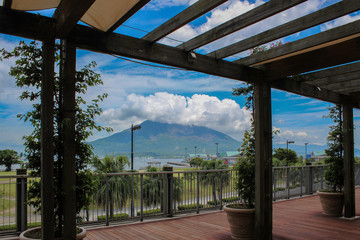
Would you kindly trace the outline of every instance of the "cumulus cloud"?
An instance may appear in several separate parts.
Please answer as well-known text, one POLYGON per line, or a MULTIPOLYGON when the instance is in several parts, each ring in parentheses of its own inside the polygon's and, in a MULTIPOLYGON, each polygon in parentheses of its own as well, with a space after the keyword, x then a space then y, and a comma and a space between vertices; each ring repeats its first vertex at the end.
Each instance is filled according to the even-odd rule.
POLYGON ((308 131, 303 129, 292 129, 273 127, 273 131, 278 131, 278 132, 274 137, 274 142, 280 144, 285 144, 287 140, 291 140, 294 141, 298 145, 304 144, 306 142, 311 142, 311 144, 323 145, 326 143, 323 138, 322 138, 318 135, 313 132, 308 131))
POLYGON ((243 107, 242 109, 234 100, 228 99, 221 100, 216 97, 205 95, 196 94, 191 97, 187 97, 179 95, 172 94, 165 92, 158 92, 152 95, 146 96, 134 94, 127 96, 126 100, 121 107, 106 110, 98 120, 113 127, 117 131, 127 128, 133 123, 139 123, 145 120, 157 121, 167 123, 173 123, 187 125, 192 125, 205 126, 220 131, 240 140, 244 131, 250 127, 250 112, 243 107))

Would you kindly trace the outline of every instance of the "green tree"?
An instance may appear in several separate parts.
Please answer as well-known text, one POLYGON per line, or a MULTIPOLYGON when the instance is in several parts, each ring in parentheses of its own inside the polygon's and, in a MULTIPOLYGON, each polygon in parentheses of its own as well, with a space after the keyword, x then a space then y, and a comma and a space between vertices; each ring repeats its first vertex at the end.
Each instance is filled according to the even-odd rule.
MULTIPOLYGON (((143 185, 143 196, 144 204, 147 206, 154 208, 158 207, 160 205, 161 210, 163 207, 163 198, 164 194, 163 185, 165 175, 163 174, 150 174, 144 176, 143 185)), ((183 189, 182 185, 181 180, 180 178, 173 178, 173 200, 179 202, 181 201, 182 197, 182 193, 183 189)), ((147 168, 147 172, 156 172, 159 170, 155 167, 150 167, 150 166, 147 168)))
MULTIPOLYGON (((230 179, 229 173, 227 172, 209 172, 205 173, 201 173, 200 175, 200 179, 203 184, 212 186, 212 190, 213 200, 216 206, 218 202, 217 199, 221 199, 222 198, 221 193, 221 189, 222 189, 229 183, 230 179), (217 196, 218 193, 218 198, 217 196)), ((218 159, 210 159, 212 160, 207 160, 202 162, 201 167, 202 170, 217 170, 228 169, 228 165, 223 162, 222 160, 218 159)))
POLYGON ((199 157, 196 157, 190 160, 190 166, 193 167, 199 168, 204 160, 203 159, 199 157))
POLYGON ((127 175, 117 176, 113 176, 109 177, 105 175, 101 175, 101 173, 119 173, 125 171, 125 167, 129 165, 129 160, 127 156, 117 155, 119 156, 114 157, 114 155, 106 155, 104 158, 100 159, 97 157, 94 158, 92 163, 96 171, 96 172, 100 174, 99 181, 98 189, 96 194, 97 200, 100 204, 106 205, 106 180, 108 177, 109 204, 110 216, 111 220, 114 216, 115 207, 121 208, 125 206, 128 200, 135 198, 138 194, 138 182, 135 176, 127 175))
POLYGON ((325 164, 327 164, 327 167, 324 173, 324 176, 327 183, 332 189, 334 192, 338 191, 342 191, 344 183, 344 163, 343 140, 342 117, 342 105, 337 105, 329 108, 329 115, 325 116, 333 120, 334 125, 330 126, 330 130, 327 138, 328 144, 327 142, 328 147, 325 151, 327 156, 328 156, 325 160, 325 164))
MULTIPOLYGON (((111 129, 103 127, 95 123, 95 117, 101 114, 102 110, 99 105, 107 96, 107 94, 98 95, 93 101, 87 101, 83 98, 88 88, 103 84, 99 74, 94 71, 96 63, 92 62, 76 72, 75 77, 76 90, 75 137, 76 185, 76 212, 79 213, 82 208, 87 207, 90 203, 89 195, 92 193, 94 185, 92 172, 86 169, 87 164, 91 161, 93 154, 91 145, 85 141, 92 135, 92 131, 96 130, 100 131, 105 130, 110 131, 111 129)), ((40 114, 41 104, 38 102, 41 94, 42 64, 42 50, 35 41, 28 43, 22 42, 10 52, 3 49, 0 52, 1 55, 0 60, 14 58, 16 59, 15 66, 11 67, 9 75, 15 77, 17 87, 25 89, 20 96, 20 100, 27 100, 33 103, 33 109, 23 114, 19 114, 18 117, 26 122, 30 122, 34 129, 30 135, 23 137, 25 148, 25 157, 29 160, 28 168, 33 170, 30 175, 35 176, 40 176, 40 114)), ((55 231, 56 238, 62 236, 63 216, 63 160, 64 156, 63 127, 64 122, 63 113, 63 82, 58 72, 54 72, 54 76, 55 86, 53 90, 54 98, 54 189, 55 207, 54 207, 56 230, 55 231)), ((41 211, 41 183, 35 180, 29 187, 28 201, 37 211, 41 211)), ((56 43, 55 48, 56 55, 55 60, 59 70, 60 62, 60 45, 56 43)))
POLYGON ((14 163, 15 164, 19 163, 19 157, 17 152, 13 150, 7 149, 3 150, 0 150, 0 165, 4 165, 6 167, 6 171, 11 171, 11 167, 14 163))
POLYGON ((288 164, 289 166, 294 165, 298 162, 298 158, 297 154, 294 150, 281 148, 278 148, 274 150, 273 157, 280 160, 281 161, 285 164, 289 163, 288 164))

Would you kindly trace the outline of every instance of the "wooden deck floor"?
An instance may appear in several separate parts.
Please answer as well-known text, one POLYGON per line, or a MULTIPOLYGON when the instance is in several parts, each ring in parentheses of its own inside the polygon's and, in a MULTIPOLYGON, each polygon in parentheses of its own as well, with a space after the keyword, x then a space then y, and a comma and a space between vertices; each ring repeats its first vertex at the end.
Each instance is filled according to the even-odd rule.
MULTIPOLYGON (((350 220, 338 218, 327 217, 322 215, 320 203, 318 196, 312 196, 287 201, 277 202, 273 204, 273 239, 302 239, 332 239, 336 240, 347 239, 360 239, 360 219, 350 220)), ((122 226, 88 230, 86 240, 104 239, 108 240, 117 239, 204 239, 230 239, 230 232, 225 212, 218 212, 178 218, 169 219, 157 221, 132 224, 122 226)), ((356 212, 359 217, 360 214, 360 188, 356 188, 356 212)))

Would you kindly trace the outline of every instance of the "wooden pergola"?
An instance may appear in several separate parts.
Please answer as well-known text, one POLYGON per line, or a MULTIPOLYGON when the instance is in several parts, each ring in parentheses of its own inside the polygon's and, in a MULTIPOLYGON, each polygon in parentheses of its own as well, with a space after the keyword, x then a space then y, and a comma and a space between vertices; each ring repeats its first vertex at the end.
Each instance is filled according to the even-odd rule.
POLYGON ((52 147, 53 129, 53 98, 52 93, 54 65, 54 45, 57 38, 63 40, 65 84, 64 89, 64 101, 65 119, 71 122, 64 130, 66 147, 65 156, 65 169, 67 176, 64 183, 66 196, 64 204, 66 209, 64 226, 66 239, 75 239, 75 196, 73 187, 75 183, 74 148, 74 115, 75 93, 74 79, 76 59, 76 49, 80 49, 128 57, 237 80, 253 84, 255 91, 256 183, 256 225, 257 239, 272 239, 272 146, 271 89, 277 89, 341 105, 343 105, 345 166, 345 218, 355 217, 354 178, 354 143, 353 108, 360 108, 360 63, 355 61, 360 61, 360 20, 313 35, 269 50, 261 54, 253 55, 233 61, 223 59, 249 49, 296 33, 360 10, 360 0, 344 0, 299 18, 204 55, 195 52, 195 50, 214 41, 259 22, 306 1, 307 0, 271 0, 202 34, 176 47, 169 46, 158 43, 162 38, 224 3, 227 0, 200 0, 141 38, 137 38, 113 32, 150 1, 146 0, 4 0, 0 12, 0 33, 43 41, 43 66, 41 132, 41 154, 43 183, 42 188, 42 217, 43 239, 53 239, 54 235, 53 200, 53 151, 52 147), (52 17, 47 17, 27 12, 27 11, 42 8, 57 8, 52 17), (77 24, 80 20, 91 26, 77 24))

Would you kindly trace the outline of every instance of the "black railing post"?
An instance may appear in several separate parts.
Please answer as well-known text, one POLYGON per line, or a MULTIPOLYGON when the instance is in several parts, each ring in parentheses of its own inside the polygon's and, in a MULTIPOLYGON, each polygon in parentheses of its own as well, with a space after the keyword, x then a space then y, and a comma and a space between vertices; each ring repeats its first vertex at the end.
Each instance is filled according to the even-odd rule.
MULTIPOLYGON (((26 205, 27 185, 27 178, 25 177, 20 177, 16 179, 16 228, 18 232, 22 232, 26 230, 27 228, 27 209, 26 205)), ((16 171, 16 175, 27 175, 27 170, 25 169, 17 169, 16 171)))
POLYGON ((143 175, 140 175, 140 221, 143 221, 143 175))
POLYGON ((199 177, 200 173, 198 171, 197 174, 197 213, 199 213, 200 203, 200 195, 199 197, 200 193, 200 186, 199 182, 200 183, 199 179, 200 175, 199 177))
POLYGON ((287 191, 287 199, 291 198, 290 197, 290 169, 287 165, 286 170, 287 168, 287 179, 286 183, 287 191))
POLYGON ((106 226, 109 226, 109 178, 110 177, 106 176, 106 226))
POLYGON ((221 210, 223 206, 222 199, 223 198, 222 193, 222 172, 220 172, 220 200, 219 198, 220 202, 220 210, 221 210))
POLYGON ((164 202, 164 212, 166 216, 171 217, 173 216, 173 167, 169 166, 164 166, 163 169, 163 171, 170 172, 172 172, 164 175, 164 202))

